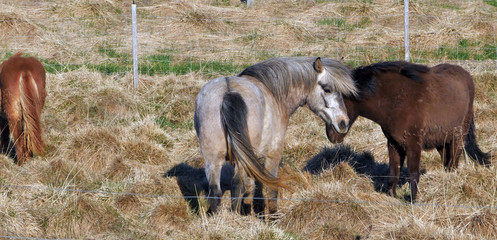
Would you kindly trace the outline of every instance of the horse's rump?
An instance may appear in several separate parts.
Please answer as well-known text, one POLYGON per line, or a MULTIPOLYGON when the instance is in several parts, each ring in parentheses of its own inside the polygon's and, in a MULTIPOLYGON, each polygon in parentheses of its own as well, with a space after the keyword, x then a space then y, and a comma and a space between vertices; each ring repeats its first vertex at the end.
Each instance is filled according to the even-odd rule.
POLYGON ((232 164, 240 166, 250 176, 260 181, 264 184, 273 189, 276 189, 280 187, 287 187, 278 178, 271 175, 260 162, 260 158, 256 154, 253 147, 250 142, 247 123, 247 106, 244 100, 240 94, 236 92, 228 92, 224 95, 221 110, 221 120, 225 129, 227 137, 227 158, 232 164))
POLYGON ((46 95, 45 88, 45 71, 41 63, 36 59, 32 57, 22 57, 20 52, 4 62, 1 66, 0 78, 2 95, 2 113, 8 121, 9 129, 12 134, 16 149, 17 159, 19 166, 23 163, 25 159, 33 153, 42 155, 44 147, 41 124, 41 113, 45 100, 46 95))

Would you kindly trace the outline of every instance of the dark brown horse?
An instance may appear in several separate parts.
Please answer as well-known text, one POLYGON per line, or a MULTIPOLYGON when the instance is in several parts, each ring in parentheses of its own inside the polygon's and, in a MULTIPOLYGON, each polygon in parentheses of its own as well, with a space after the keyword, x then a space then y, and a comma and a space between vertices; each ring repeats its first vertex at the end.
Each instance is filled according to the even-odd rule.
POLYGON ((20 166, 34 154, 39 154, 43 153, 44 145, 42 137, 41 118, 41 112, 46 98, 45 83, 46 74, 42 64, 36 59, 32 57, 21 57, 22 53, 17 53, 0 65, 0 97, 1 101, 0 114, 0 127, 2 131, 0 139, 1 149, 4 153, 9 152, 10 137, 14 141, 16 156, 15 160, 20 166))
MULTIPOLYGON (((473 117, 474 83, 469 73, 459 66, 447 64, 441 64, 431 68, 421 65, 404 62, 384 62, 367 66, 359 67, 353 70, 353 77, 359 90, 359 97, 348 97, 344 99, 351 126, 358 116, 362 116, 379 124, 388 141, 389 167, 388 194, 396 196, 396 184, 399 179, 400 170, 406 156, 411 190, 411 199, 415 201, 419 177, 419 171, 421 150, 437 149, 441 156, 445 169, 449 171, 457 168, 459 159, 463 149, 463 144, 469 156, 481 164, 488 165, 490 156, 480 150, 476 141, 473 117)), ((329 140, 334 143, 343 141, 346 134, 336 132, 332 126, 327 125, 327 132, 329 140)))

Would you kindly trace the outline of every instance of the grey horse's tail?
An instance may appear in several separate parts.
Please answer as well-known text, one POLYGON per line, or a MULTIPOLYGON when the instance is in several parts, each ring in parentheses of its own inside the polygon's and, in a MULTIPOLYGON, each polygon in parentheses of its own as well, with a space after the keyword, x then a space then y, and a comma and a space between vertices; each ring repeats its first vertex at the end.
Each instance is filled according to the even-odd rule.
POLYGON ((231 163, 240 167, 251 177, 257 180, 271 188, 276 189, 280 187, 287 188, 280 178, 275 177, 265 169, 263 165, 258 161, 260 160, 255 153, 249 139, 247 121, 247 107, 245 102, 240 94, 236 92, 229 91, 224 94, 221 110, 221 120, 227 135, 227 158, 231 163))
POLYGON ((470 157, 471 158, 476 161, 480 164, 483 165, 488 166, 492 163, 488 160, 490 159, 490 155, 489 153, 485 153, 480 149, 476 140, 474 120, 472 118, 471 122, 470 127, 465 140, 465 149, 467 153, 470 157))

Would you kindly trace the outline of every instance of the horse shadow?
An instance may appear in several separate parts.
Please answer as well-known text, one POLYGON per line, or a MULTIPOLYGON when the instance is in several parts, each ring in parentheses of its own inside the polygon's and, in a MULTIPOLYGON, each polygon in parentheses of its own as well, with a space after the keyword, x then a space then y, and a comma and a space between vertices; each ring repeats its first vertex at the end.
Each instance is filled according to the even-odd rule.
MULTIPOLYGON (((199 196, 203 195, 208 196, 209 190, 209 184, 205 172, 205 168, 196 168, 189 165, 183 162, 174 166, 163 175, 165 177, 176 177, 177 183, 184 198, 187 202, 193 212, 198 213, 199 209, 199 196)), ((226 163, 221 170, 221 187, 222 195, 224 195, 225 191, 230 190, 232 185, 232 181, 234 174, 234 168, 230 163, 226 163)))
MULTIPOLYGON (((369 151, 357 152, 353 151, 348 145, 339 144, 331 148, 326 147, 308 161, 302 170, 316 176, 325 170, 334 167, 343 162, 347 163, 358 173, 371 179, 376 192, 387 192, 388 170, 388 164, 375 162, 373 155, 369 151)), ((209 184, 205 172, 205 168, 196 168, 183 162, 174 166, 163 175, 165 177, 176 177, 177 183, 184 198, 187 202, 193 212, 198 213, 199 209, 199 200, 202 195, 208 196, 209 190, 209 184)), ((232 182, 234 174, 234 168, 229 162, 222 166, 221 175, 221 190, 223 195, 227 190, 231 190, 232 182)), ((398 184, 401 186, 408 183, 408 173, 406 167, 402 167, 398 184)), ((410 202, 410 195, 405 195, 404 199, 410 202)), ((426 170, 421 168, 420 174, 425 174, 426 170)))
MULTIPOLYGON (((343 162, 347 163, 359 174, 366 176, 372 180, 376 192, 387 192, 388 171, 389 167, 386 163, 376 163, 373 156, 369 151, 357 152, 353 151, 348 145, 339 144, 331 148, 327 147, 324 148, 317 154, 308 161, 303 170, 317 176, 325 170, 334 167, 343 162)), ((398 185, 401 186, 408 183, 408 173, 407 168, 402 166, 398 185)), ((410 201, 410 196, 404 196, 405 201, 410 201)), ((426 170, 421 168, 420 174, 425 174, 426 170)))

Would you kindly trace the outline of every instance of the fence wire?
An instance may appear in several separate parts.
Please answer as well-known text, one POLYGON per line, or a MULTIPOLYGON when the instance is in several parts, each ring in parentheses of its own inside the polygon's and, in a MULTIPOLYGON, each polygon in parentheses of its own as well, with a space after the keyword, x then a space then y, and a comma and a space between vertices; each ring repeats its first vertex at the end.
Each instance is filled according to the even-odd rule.
POLYGON ((451 205, 443 204, 407 202, 396 202, 374 201, 362 201, 342 200, 338 199, 334 200, 330 199, 299 198, 282 198, 248 197, 221 197, 199 196, 178 196, 170 195, 150 194, 127 192, 115 192, 96 190, 73 189, 67 188, 59 188, 41 187, 22 185, 0 185, 0 188, 15 189, 34 190, 45 191, 66 192, 111 195, 133 196, 140 197, 158 198, 177 199, 216 199, 225 200, 242 199, 265 200, 290 201, 301 202, 320 202, 325 203, 348 204, 375 205, 405 206, 422 207, 440 207, 449 208, 484 209, 497 210, 497 206, 485 205, 477 205, 473 206, 467 205, 451 205))
MULTIPOLYGON (((379 61, 400 60, 404 59, 404 29, 402 13, 375 15, 352 15, 304 17, 281 16, 252 19, 222 16, 214 17, 205 12, 192 10, 176 16, 153 15, 140 13, 140 3, 138 3, 138 30, 139 72, 146 75, 197 72, 220 74, 237 73, 248 65, 277 56, 290 56, 313 55, 341 59, 353 66, 368 64, 379 61)), ((45 65, 48 71, 53 73, 73 70, 84 66, 108 74, 122 74, 132 71, 132 50, 131 17, 129 13, 89 17, 45 18, 8 18, 0 19, 0 25, 10 26, 0 37, 0 46, 3 50, 0 60, 5 59, 15 52, 21 51, 38 56, 45 65), (39 47, 33 49, 32 38, 39 38, 39 47)), ((465 61, 488 62, 488 69, 497 69, 497 55, 496 24, 493 17, 485 16, 466 17, 440 16, 420 14, 415 11, 410 16, 410 55, 413 62, 432 64, 443 62, 461 63, 465 61)), ((392 1, 392 3, 401 6, 401 1, 392 1)))

